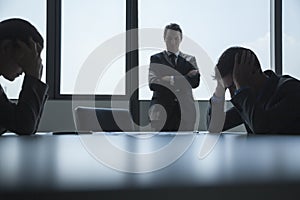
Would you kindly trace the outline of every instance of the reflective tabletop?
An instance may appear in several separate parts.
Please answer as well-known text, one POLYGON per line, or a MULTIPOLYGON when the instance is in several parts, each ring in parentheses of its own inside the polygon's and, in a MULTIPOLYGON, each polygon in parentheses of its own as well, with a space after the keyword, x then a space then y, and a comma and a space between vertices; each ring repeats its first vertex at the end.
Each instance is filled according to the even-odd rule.
MULTIPOLYGON (((201 133, 164 133, 160 134, 116 133, 109 133, 51 135, 51 133, 39 133, 33 136, 16 136, 12 134, 0 136, 0 195, 30 195, 36 192, 45 197, 52 194, 56 197, 65 197, 60 194, 70 194, 74 198, 87 193, 91 193, 95 195, 109 195, 112 191, 125 192, 132 197, 140 193, 144 195, 149 193, 160 195, 167 191, 171 192, 175 198, 181 199, 180 195, 195 194, 222 197, 222 191, 226 188, 244 188, 250 192, 254 189, 269 189, 270 194, 275 195, 277 188, 288 193, 300 188, 300 137, 288 135, 269 136, 239 134, 235 133, 211 134, 201 133), (206 194, 211 190, 220 192, 206 194)), ((225 190, 226 195, 229 191, 233 193, 243 191, 225 190)))

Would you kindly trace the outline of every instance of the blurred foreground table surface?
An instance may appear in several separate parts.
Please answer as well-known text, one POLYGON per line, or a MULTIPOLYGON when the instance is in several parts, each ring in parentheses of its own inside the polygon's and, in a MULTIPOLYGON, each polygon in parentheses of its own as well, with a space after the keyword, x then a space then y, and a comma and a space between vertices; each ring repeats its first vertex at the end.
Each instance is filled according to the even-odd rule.
POLYGON ((39 133, 33 136, 19 136, 8 134, 0 137, 0 199, 11 198, 31 199, 35 196, 39 199, 63 199, 67 198, 78 199, 114 199, 118 198, 127 199, 198 199, 202 198, 215 199, 239 198, 248 199, 258 198, 263 199, 282 199, 299 193, 300 187, 300 136, 282 135, 266 136, 256 135, 250 136, 234 133, 224 133, 220 135, 213 135, 202 132, 196 133, 181 133, 141 134, 135 133, 108 133, 53 135, 49 133, 39 133))

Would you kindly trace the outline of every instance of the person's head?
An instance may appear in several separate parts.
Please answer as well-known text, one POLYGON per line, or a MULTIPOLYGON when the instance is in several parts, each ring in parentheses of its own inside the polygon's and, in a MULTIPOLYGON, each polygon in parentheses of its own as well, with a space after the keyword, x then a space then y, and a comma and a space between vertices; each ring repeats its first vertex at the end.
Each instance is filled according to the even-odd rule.
POLYGON ((12 81, 18 76, 23 73, 22 65, 21 67, 18 62, 21 55, 20 48, 17 41, 25 42, 23 43, 29 44, 30 38, 35 42, 43 49, 44 45, 44 41, 42 36, 38 31, 32 24, 25 20, 17 18, 12 18, 0 22, 0 75, 3 75, 8 80, 12 81))
POLYGON ((263 72, 262 71, 260 63, 257 57, 253 51, 249 49, 242 47, 230 47, 223 52, 219 59, 217 64, 215 68, 215 79, 220 80, 222 80, 224 87, 228 89, 229 89, 231 93, 235 88, 233 81, 233 70, 235 62, 235 56, 237 55, 241 55, 243 51, 247 51, 251 52, 252 55, 254 55, 254 62, 255 70, 251 72, 252 74, 250 75, 260 74, 263 72))
POLYGON ((182 40, 182 31, 179 25, 174 23, 170 23, 172 24, 167 25, 164 30, 164 40, 166 44, 167 50, 174 53, 178 51, 179 51, 179 46, 182 40))

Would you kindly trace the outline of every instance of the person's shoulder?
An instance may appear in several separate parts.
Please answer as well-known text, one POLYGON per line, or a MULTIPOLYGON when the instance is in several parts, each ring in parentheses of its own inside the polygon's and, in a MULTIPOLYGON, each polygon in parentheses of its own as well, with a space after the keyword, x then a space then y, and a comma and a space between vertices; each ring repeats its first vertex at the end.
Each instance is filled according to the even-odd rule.
POLYGON ((161 63, 162 61, 164 56, 164 52, 159 52, 161 53, 157 53, 151 56, 150 61, 151 59, 151 63, 161 63))
POLYGON ((295 92, 299 94, 300 96, 300 81, 294 77, 293 77, 289 75, 282 75, 277 77, 279 77, 279 78, 277 86, 278 90, 283 91, 295 93, 295 92))
POLYGON ((279 75, 274 72, 271 70, 267 70, 263 73, 269 77, 270 83, 270 85, 274 85, 271 87, 276 87, 276 91, 282 93, 288 92, 296 90, 300 92, 300 81, 297 79, 289 75, 279 75))
POLYGON ((292 82, 299 83, 300 85, 300 81, 297 79, 289 75, 279 75, 274 72, 271 70, 268 70, 264 71, 264 74, 268 76, 269 78, 278 80, 278 85, 283 85, 289 82, 292 82))
POLYGON ((283 75, 279 77, 279 83, 280 85, 289 84, 294 84, 298 86, 300 86, 300 81, 296 78, 289 75, 283 75))
POLYGON ((151 56, 153 58, 160 58, 164 56, 164 51, 157 53, 151 56))
POLYGON ((181 52, 180 51, 179 56, 180 56, 188 61, 193 60, 191 59, 195 59, 195 56, 181 52))

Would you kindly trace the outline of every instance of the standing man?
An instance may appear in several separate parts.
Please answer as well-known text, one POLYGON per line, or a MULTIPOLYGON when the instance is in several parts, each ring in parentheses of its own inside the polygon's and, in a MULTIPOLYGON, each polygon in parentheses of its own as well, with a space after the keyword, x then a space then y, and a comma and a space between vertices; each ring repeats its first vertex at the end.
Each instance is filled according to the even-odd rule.
POLYGON ((209 132, 219 132, 224 131, 244 123, 248 133, 263 134, 300 134, 300 81, 290 76, 286 75, 281 76, 276 74, 270 70, 262 71, 259 60, 252 50, 241 47, 231 47, 224 52, 219 59, 215 69, 215 77, 217 81, 217 86, 212 98, 210 100, 210 105, 208 110, 207 123, 209 132), (224 113, 225 90, 228 89, 231 95, 231 102, 234 106, 224 113))
POLYGON ((24 72, 25 74, 21 92, 20 93, 17 102, 10 101, 0 85, 0 135, 7 130, 22 135, 27 135, 34 134, 37 130, 40 118, 46 99, 48 86, 41 81, 42 71, 43 67, 40 56, 44 42, 42 37, 35 27, 25 20, 13 18, 15 19, 8 19, 0 22, 0 75, 12 82, 13 80, 24 72))
POLYGON ((180 52, 179 47, 182 40, 182 30, 178 24, 173 23, 166 26, 164 32, 164 40, 166 44, 166 50, 152 56, 149 71, 149 88, 153 91, 153 95, 150 106, 149 113, 152 128, 156 131, 192 131, 195 129, 196 111, 192 92, 192 88, 199 87, 200 77, 195 57, 184 53, 180 52))

